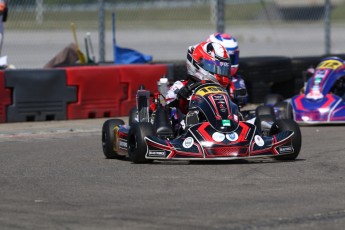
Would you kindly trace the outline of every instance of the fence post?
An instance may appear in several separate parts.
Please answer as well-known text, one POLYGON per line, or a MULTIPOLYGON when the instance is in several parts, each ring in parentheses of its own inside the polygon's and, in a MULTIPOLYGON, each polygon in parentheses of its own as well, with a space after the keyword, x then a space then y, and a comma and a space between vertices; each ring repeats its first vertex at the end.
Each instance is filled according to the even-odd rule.
POLYGON ((43 10, 44 12, 43 4, 43 0, 36 0, 36 22, 39 26, 40 25, 43 23, 43 10))
POLYGON ((216 25, 216 32, 223 33, 224 33, 225 24, 224 19, 225 21, 225 7, 224 0, 212 0, 211 3, 211 19, 212 23, 216 25))
POLYGON ((104 0, 98 0, 99 4, 99 62, 105 62, 105 11, 104 0))
POLYGON ((330 37, 331 29, 331 18, 330 20, 331 12, 331 1, 329 0, 325 0, 325 54, 327 55, 331 53, 331 41, 330 37))

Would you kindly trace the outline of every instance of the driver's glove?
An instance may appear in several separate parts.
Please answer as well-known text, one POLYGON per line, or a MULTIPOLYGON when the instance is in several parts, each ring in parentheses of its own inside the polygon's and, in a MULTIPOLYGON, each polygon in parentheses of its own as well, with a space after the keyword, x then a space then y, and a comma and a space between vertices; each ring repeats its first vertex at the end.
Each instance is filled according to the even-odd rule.
POLYGON ((191 96, 192 92, 192 91, 187 84, 186 86, 182 87, 177 93, 177 95, 181 98, 187 99, 191 96))

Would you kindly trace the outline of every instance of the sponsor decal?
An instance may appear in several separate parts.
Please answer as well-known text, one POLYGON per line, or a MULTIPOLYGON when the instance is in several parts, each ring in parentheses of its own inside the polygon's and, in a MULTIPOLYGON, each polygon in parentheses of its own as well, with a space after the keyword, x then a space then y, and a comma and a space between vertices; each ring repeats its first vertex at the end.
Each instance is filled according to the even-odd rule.
POLYGON ((212 136, 213 140, 215 140, 217 142, 221 142, 225 139, 225 135, 221 133, 217 132, 215 132, 212 136))
MULTIPOLYGON (((224 105, 225 104, 219 103, 218 103, 220 111, 224 113, 225 113, 227 109, 224 105)), ((219 100, 219 102, 220 102, 220 101, 219 100)))
POLYGON ((229 65, 229 63, 227 62, 220 62, 220 66, 224 66, 228 67, 229 65))
POLYGON ((213 95, 213 99, 216 100, 224 100, 224 99, 223 95, 213 95))
POLYGON ((320 84, 322 80, 322 77, 317 76, 316 78, 315 76, 314 83, 316 84, 320 84))
POLYGON ((264 145, 264 141, 261 136, 257 135, 255 135, 254 139, 256 144, 261 147, 264 145))
POLYGON ((222 120, 222 126, 231 126, 231 124, 230 120, 222 120))
POLYGON ((317 68, 323 68, 332 69, 336 69, 340 66, 344 64, 343 63, 337 60, 328 60, 321 62, 317 68))
POLYGON ((121 141, 119 141, 119 146, 123 148, 127 148, 127 142, 121 141))
POLYGON ((317 84, 316 86, 313 86, 311 90, 306 96, 306 98, 310 99, 314 99, 315 100, 320 99, 324 97, 320 90, 320 88, 317 84))
POLYGON ((234 114, 233 116, 235 121, 238 122, 238 116, 234 114))
POLYGON ((323 77, 326 73, 327 72, 323 69, 319 69, 318 71, 317 69, 316 76, 320 76, 323 77))
POLYGON ((280 146, 279 148, 279 152, 282 153, 293 153, 294 151, 292 146, 280 146))
POLYGON ((194 143, 194 139, 191 137, 187 137, 183 142, 182 146, 185 148, 191 148, 192 147, 194 143))
POLYGON ((229 141, 234 141, 238 140, 238 134, 234 132, 227 134, 226 137, 229 141))
POLYGON ((186 125, 184 120, 181 120, 180 124, 183 129, 185 129, 186 125))
POLYGON ((150 150, 148 154, 148 156, 154 156, 161 157, 165 157, 165 151, 160 151, 156 150, 154 151, 150 150))
POLYGON ((224 92, 224 91, 222 87, 212 86, 207 86, 209 87, 205 87, 199 90, 194 94, 202 96, 209 94, 225 93, 224 92))

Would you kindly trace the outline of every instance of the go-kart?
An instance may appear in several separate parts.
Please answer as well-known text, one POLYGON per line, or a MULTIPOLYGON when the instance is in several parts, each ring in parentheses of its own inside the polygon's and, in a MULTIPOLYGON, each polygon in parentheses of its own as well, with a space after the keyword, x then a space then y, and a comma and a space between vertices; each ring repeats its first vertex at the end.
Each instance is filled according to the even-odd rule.
POLYGON ((345 96, 345 67, 344 60, 337 57, 329 57, 322 60, 315 70, 314 74, 307 82, 305 90, 303 94, 292 97, 291 102, 294 120, 298 123, 309 124, 338 123, 345 123, 345 104, 344 100, 345 96))
POLYGON ((135 163, 147 163, 156 160, 187 160, 191 161, 202 160, 225 160, 246 159, 262 157, 268 157, 280 160, 293 160, 297 158, 301 148, 301 133, 298 125, 292 120, 283 119, 277 120, 267 115, 261 115, 251 122, 245 120, 236 105, 231 100, 226 90, 218 84, 203 82, 191 86, 192 94, 189 99, 188 111, 184 117, 179 119, 177 124, 169 113, 173 110, 165 105, 160 93, 152 93, 144 89, 138 89, 137 94, 137 107, 129 113, 129 125, 118 119, 109 119, 102 126, 102 145, 104 154, 108 158, 120 158, 128 156, 135 163))

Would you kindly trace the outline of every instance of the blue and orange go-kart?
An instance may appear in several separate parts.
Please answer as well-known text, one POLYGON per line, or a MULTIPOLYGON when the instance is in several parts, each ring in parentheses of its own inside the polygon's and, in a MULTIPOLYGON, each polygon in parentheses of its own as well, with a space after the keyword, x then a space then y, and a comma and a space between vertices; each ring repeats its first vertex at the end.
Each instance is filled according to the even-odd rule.
POLYGON ((344 60, 337 57, 329 57, 322 60, 315 70, 313 76, 308 80, 303 94, 292 97, 290 102, 292 107, 293 117, 297 123, 312 124, 335 123, 345 123, 345 64, 344 60))
POLYGON ((128 156, 133 163, 146 163, 155 160, 222 160, 247 159, 261 157, 268 157, 280 160, 293 160, 297 158, 301 148, 301 134, 298 124, 292 120, 277 120, 272 123, 265 121, 264 116, 254 124, 243 119, 236 104, 232 102, 226 90, 222 87, 213 83, 197 83, 192 88, 193 92, 189 99, 189 107, 186 115, 176 123, 169 114, 172 109, 167 106, 163 106, 158 93, 153 94, 143 89, 137 90, 137 108, 129 116, 130 123, 126 124, 121 119, 110 119, 103 124, 102 133, 102 145, 104 154, 108 158, 120 158, 128 156), (185 124, 183 126, 177 125, 181 123, 185 124))

